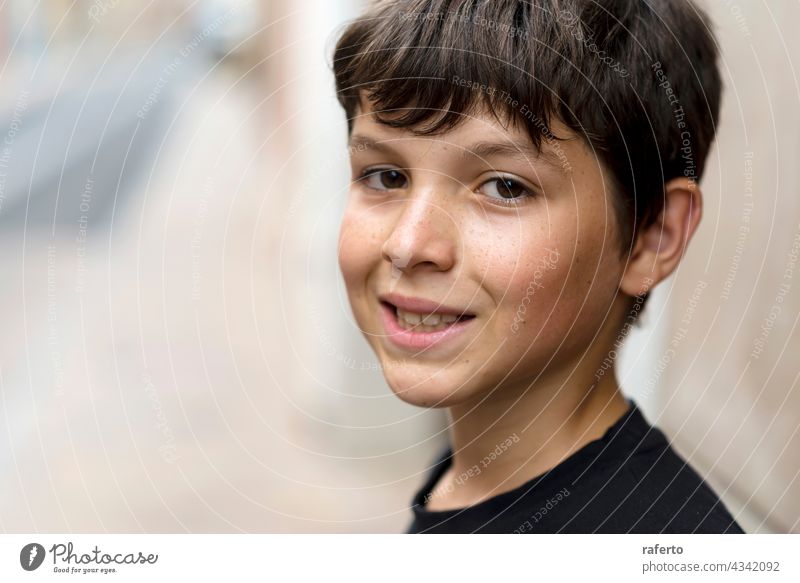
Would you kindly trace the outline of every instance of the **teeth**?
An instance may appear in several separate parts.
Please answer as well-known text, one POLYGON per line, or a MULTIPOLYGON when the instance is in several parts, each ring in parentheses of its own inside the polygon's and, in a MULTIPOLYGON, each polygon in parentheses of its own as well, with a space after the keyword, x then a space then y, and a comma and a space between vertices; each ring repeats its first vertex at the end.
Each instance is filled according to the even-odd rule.
POLYGON ((419 332, 431 332, 444 329, 459 319, 454 315, 436 314, 423 314, 410 312, 397 308, 397 319, 401 326, 406 329, 413 329, 419 332))
POLYGON ((424 316, 422 321, 424 325, 431 326, 435 326, 441 323, 441 314, 430 314, 424 316))
POLYGON ((398 315, 399 319, 403 320, 407 323, 413 325, 419 324, 422 319, 422 315, 416 313, 404 311, 398 308, 398 315))

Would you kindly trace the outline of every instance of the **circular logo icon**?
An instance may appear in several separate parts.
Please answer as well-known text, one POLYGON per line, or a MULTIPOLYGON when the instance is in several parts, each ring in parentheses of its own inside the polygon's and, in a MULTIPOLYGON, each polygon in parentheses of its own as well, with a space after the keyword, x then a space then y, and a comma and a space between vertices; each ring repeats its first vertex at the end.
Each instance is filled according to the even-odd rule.
POLYGON ((23 569, 27 571, 32 571, 36 569, 41 565, 45 558, 45 550, 43 546, 37 543, 29 543, 23 547, 20 553, 20 563, 23 569))

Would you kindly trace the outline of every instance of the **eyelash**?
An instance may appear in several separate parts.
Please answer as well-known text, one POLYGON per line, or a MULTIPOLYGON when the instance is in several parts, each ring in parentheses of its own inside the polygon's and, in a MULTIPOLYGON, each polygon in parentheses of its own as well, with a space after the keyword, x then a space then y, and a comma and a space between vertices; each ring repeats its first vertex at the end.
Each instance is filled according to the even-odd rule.
POLYGON ((506 176, 495 176, 483 182, 480 186, 481 187, 494 182, 507 181, 512 183, 524 190, 525 194, 515 198, 493 197, 487 197, 494 204, 498 204, 507 207, 515 207, 524 204, 537 196, 536 192, 529 188, 522 182, 512 177, 506 176))
MULTIPOLYGON (((368 177, 375 176, 379 176, 384 173, 393 171, 397 172, 402 175, 402 172, 395 168, 391 167, 378 167, 376 168, 369 168, 361 172, 360 176, 357 178, 356 182, 365 182, 368 177)), ((377 189, 365 184, 367 188, 380 191, 387 190, 393 190, 391 189, 377 189)))
MULTIPOLYGON (((527 193, 515 198, 493 197, 483 195, 492 202, 490 203, 506 207, 515 207, 523 204, 529 199, 537 198, 537 194, 520 181, 512 177, 499 175, 488 179, 481 183, 479 188, 483 187, 488 184, 501 181, 508 181, 523 189, 527 193)), ((391 167, 380 167, 376 168, 370 168, 363 170, 355 182, 363 182, 369 177, 392 171, 402 174, 398 169, 391 167)), ((374 190, 381 191, 394 190, 390 188, 381 189, 366 185, 366 187, 374 190)), ((409 179, 405 175, 406 181, 409 179)))

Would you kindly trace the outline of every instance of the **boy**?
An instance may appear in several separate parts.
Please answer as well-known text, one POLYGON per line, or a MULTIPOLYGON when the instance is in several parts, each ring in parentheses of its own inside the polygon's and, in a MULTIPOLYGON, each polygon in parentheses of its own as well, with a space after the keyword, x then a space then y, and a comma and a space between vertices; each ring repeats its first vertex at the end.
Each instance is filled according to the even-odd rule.
POLYGON ((743 532, 714 493, 620 391, 612 366, 619 344, 646 302, 648 291, 674 271, 701 217, 701 193, 697 185, 713 138, 721 91, 716 47, 704 15, 688 0, 393 0, 376 2, 344 31, 333 56, 338 96, 347 114, 353 179, 340 234, 339 262, 355 319, 380 360, 389 386, 402 400, 419 406, 448 408, 450 446, 414 499, 412 532, 562 533, 704 533, 743 532))

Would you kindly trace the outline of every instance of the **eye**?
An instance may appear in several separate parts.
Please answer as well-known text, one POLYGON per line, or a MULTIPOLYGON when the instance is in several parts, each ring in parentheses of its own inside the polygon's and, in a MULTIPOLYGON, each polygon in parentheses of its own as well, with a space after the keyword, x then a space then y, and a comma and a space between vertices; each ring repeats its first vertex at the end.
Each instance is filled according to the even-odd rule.
POLYGON ((368 187, 377 190, 382 190, 401 189, 407 187, 407 179, 403 173, 396 169, 392 168, 377 168, 364 171, 358 181, 364 183, 368 187))
POLYGON ((535 196, 535 193, 521 182, 515 179, 508 177, 498 176, 484 182, 478 189, 487 196, 504 204, 519 204, 526 198, 535 196))

